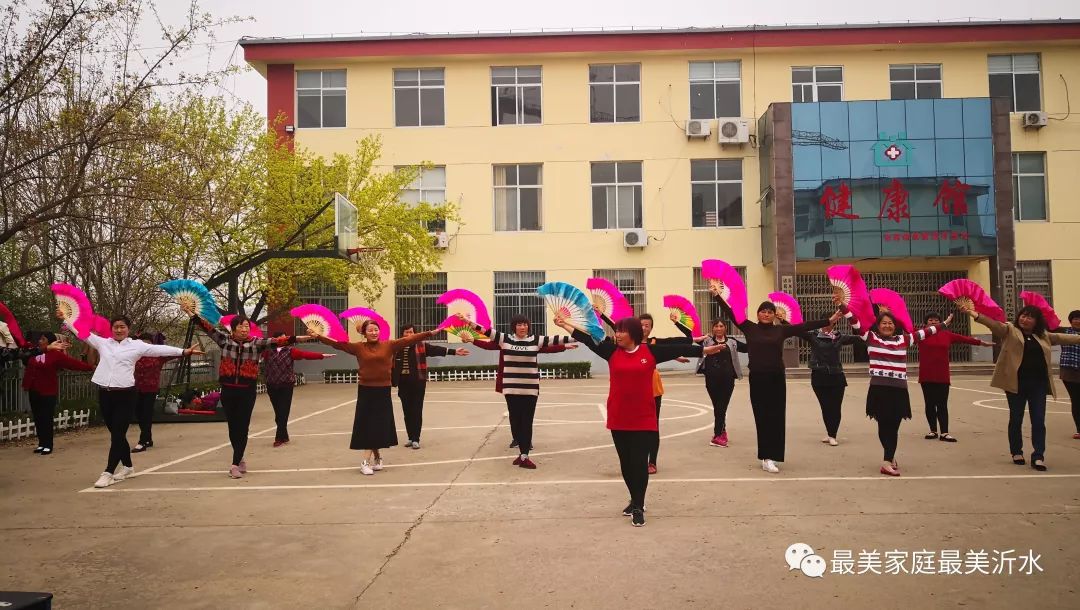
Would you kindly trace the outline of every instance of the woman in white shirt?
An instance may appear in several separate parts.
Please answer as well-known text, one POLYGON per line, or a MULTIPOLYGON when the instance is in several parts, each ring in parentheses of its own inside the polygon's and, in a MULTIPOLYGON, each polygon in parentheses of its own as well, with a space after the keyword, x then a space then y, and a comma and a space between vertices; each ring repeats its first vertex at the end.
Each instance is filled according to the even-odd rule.
POLYGON ((110 450, 106 468, 94 485, 97 489, 107 487, 132 475, 134 471, 126 432, 132 419, 138 395, 135 387, 134 370, 136 361, 143 356, 154 357, 179 356, 203 354, 198 348, 192 347, 185 349, 164 345, 155 345, 129 338, 131 321, 125 316, 116 316, 110 320, 112 333, 112 338, 104 338, 91 334, 84 340, 98 352, 99 360, 91 380, 94 385, 98 386, 100 411, 111 436, 110 450))

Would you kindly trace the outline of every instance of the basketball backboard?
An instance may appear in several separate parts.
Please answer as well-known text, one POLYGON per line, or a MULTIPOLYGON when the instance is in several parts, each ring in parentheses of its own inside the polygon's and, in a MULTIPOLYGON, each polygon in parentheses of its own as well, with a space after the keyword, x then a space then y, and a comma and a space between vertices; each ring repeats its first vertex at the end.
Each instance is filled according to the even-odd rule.
POLYGON ((339 255, 345 258, 349 258, 349 250, 355 250, 357 246, 357 209, 347 198, 339 193, 334 193, 335 230, 335 246, 339 255))

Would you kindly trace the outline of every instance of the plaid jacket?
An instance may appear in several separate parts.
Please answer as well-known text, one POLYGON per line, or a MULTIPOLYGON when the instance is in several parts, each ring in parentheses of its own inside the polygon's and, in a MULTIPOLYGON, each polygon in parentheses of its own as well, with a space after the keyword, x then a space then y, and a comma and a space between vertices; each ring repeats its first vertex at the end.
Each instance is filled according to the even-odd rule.
POLYGON ((210 324, 198 316, 193 317, 207 334, 222 350, 221 361, 219 368, 219 380, 223 386, 254 388, 258 380, 260 355, 265 350, 295 343, 295 336, 250 339, 242 343, 237 342, 228 334, 210 324))
MULTIPOLYGON (((1061 348, 1060 359, 1060 367, 1064 369, 1069 369, 1080 370, 1080 346, 1066 345, 1061 348)), ((1067 328, 1059 332, 1074 335, 1080 334, 1080 332, 1072 328, 1067 328)))

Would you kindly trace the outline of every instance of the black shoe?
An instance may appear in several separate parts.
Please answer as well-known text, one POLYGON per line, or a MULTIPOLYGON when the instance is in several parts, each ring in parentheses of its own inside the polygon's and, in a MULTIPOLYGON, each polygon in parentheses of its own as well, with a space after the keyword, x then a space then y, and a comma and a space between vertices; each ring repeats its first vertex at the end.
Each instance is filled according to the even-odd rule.
POLYGON ((644 510, 640 509, 632 509, 632 525, 635 527, 642 527, 645 525, 645 521, 644 510))
POLYGON ((518 441, 515 439, 514 441, 513 439, 509 446, 510 448, 514 448, 518 447, 518 441))
POLYGON ((953 437, 949 434, 947 433, 943 433, 940 437, 940 441, 953 443, 957 442, 957 439, 953 437))
POLYGON ((45 447, 47 448, 43 448, 40 452, 40 455, 44 456, 49 455, 51 455, 52 451, 52 448, 51 448, 45 447))
POLYGON ((132 453, 139 453, 143 452, 152 447, 152 442, 139 442, 131 450, 132 453))
POLYGON ((939 438, 937 432, 932 431, 927 434, 923 437, 927 440, 931 440, 939 438))
POLYGON ((1047 466, 1044 464, 1042 458, 1038 459, 1033 459, 1031 464, 1032 468, 1038 471, 1043 472, 1047 471, 1047 466))
POLYGON ((1022 455, 1014 455, 1012 458, 1013 463, 1017 465, 1025 465, 1026 461, 1022 455))
POLYGON ((40 446, 37 446, 33 451, 33 453, 37 454, 41 453, 44 448, 40 446))
POLYGON ((622 515, 628 517, 632 516, 633 506, 632 504, 628 504, 624 510, 622 511, 622 515))

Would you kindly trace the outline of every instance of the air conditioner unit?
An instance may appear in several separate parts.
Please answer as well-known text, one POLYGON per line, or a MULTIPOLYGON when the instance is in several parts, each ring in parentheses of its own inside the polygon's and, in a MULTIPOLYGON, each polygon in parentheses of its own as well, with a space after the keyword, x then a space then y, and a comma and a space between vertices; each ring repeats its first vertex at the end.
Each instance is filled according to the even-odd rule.
POLYGON ((718 124, 717 141, 721 144, 737 144, 749 142, 749 120, 736 117, 730 117, 728 118, 718 118, 718 124))
POLYGON ((1047 113, 1035 111, 1036 112, 1027 112, 1023 113, 1023 125, 1027 128, 1040 128, 1046 126, 1048 122, 1047 113))
POLYGON ((685 133, 688 138, 707 138, 711 133, 711 121, 706 119, 691 119, 686 121, 685 128, 685 133))
POLYGON ((449 242, 449 237, 445 231, 439 231, 430 233, 433 239, 433 247, 437 249, 444 249, 448 248, 449 242))
POLYGON ((627 248, 645 248, 648 244, 648 236, 645 230, 641 229, 630 229, 623 232, 623 245, 627 248))

